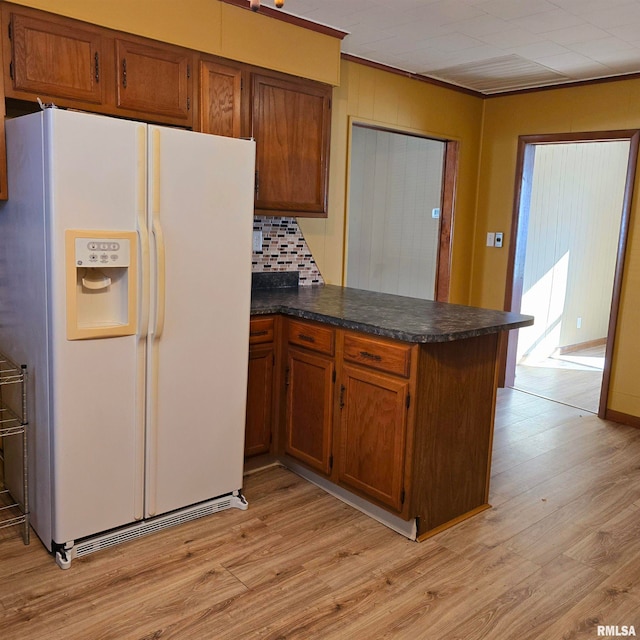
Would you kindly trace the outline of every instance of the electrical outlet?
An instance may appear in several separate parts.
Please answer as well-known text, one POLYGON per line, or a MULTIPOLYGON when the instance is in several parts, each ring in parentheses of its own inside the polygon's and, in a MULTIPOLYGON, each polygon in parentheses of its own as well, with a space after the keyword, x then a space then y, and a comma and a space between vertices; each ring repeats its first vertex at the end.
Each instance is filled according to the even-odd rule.
POLYGON ((261 252, 262 250, 263 235, 261 230, 253 230, 253 252, 261 252))
POLYGON ((503 233, 501 232, 496 232, 495 235, 495 245, 493 245, 497 248, 502 248, 503 244, 503 233))

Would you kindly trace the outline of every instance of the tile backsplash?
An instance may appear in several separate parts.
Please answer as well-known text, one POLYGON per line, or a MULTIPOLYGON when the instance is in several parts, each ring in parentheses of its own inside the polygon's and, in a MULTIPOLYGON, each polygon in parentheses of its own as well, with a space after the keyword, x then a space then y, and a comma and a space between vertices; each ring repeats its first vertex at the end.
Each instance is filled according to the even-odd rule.
POLYGON ((252 262, 252 272, 299 271, 299 286, 309 285, 324 284, 323 279, 295 218, 287 217, 255 216, 253 230, 262 232, 262 251, 253 251, 252 262))

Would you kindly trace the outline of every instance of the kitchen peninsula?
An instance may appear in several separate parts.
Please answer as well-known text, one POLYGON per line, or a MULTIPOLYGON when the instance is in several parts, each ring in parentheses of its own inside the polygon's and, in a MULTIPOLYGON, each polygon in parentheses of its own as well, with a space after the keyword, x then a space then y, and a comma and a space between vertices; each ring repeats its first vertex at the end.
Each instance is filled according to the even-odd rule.
MULTIPOLYGON (((247 431, 247 443, 251 442, 250 430, 269 424, 268 449, 285 465, 409 537, 423 539, 489 507, 489 479, 500 342, 504 332, 533 324, 533 318, 519 314, 450 304, 329 285, 308 287, 254 288, 251 308, 252 318, 247 431)), ((266 451, 257 447, 247 453, 266 451)))

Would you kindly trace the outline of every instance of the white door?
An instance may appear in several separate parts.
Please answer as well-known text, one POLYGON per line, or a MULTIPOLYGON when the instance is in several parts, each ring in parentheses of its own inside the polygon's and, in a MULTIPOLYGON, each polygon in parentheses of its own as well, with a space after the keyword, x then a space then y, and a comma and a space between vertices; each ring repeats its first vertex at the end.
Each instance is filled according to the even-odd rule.
POLYGON ((143 198, 144 182, 140 185, 137 139, 139 124, 95 115, 51 109, 44 112, 45 132, 46 217, 49 227, 48 241, 51 369, 50 425, 52 454, 53 540, 62 543, 128 523, 140 514, 142 498, 142 442, 138 408, 143 399, 136 391, 137 336, 76 340, 68 340, 66 333, 67 310, 65 288, 65 229, 136 231, 135 205, 143 198))
POLYGON ((253 208, 254 142, 159 127, 149 127, 149 198, 152 258, 152 306, 148 355, 149 388, 148 395, 146 515, 152 516, 240 489, 242 484, 243 453, 250 302, 253 208))

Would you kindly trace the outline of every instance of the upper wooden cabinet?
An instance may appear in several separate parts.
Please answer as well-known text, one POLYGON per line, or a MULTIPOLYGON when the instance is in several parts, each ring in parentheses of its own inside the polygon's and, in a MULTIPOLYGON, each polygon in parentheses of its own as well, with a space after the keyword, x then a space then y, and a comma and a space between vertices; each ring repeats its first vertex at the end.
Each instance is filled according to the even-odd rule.
MULTIPOLYGON (((4 99, 0 85, 0 100, 10 98, 17 113, 37 109, 36 98, 65 107, 177 126, 230 137, 252 136, 256 142, 256 181, 255 210, 257 215, 326 217, 330 131, 331 86, 321 83, 263 69, 135 35, 125 33, 21 5, 1 1, 2 33, 2 56, 4 99)), ((0 199, 7 197, 3 166, 5 150, 0 146, 0 199)))
POLYGON ((37 98, 62 106, 162 123, 191 127, 193 123, 193 82, 191 71, 196 54, 188 49, 110 30, 75 20, 16 5, 2 3, 2 13, 7 35, 3 43, 5 97, 33 102, 37 98))
POLYGON ((252 77, 252 109, 251 120, 252 134, 256 141, 256 194, 255 203, 256 213, 264 215, 300 215, 314 217, 325 217, 327 210, 328 165, 329 154, 331 87, 320 83, 304 80, 254 73, 252 77))
POLYGON ((117 38, 115 42, 117 78, 116 107, 121 110, 137 112, 151 117, 158 116, 170 119, 174 122, 190 126, 192 122, 192 82, 191 73, 192 53, 186 49, 158 43, 152 45, 137 39, 127 39, 117 38))
POLYGON ((99 30, 83 24, 54 16, 44 19, 3 4, 2 11, 8 37, 3 41, 5 63, 8 67, 9 82, 5 82, 5 94, 9 97, 25 98, 24 94, 35 94, 45 101, 57 98, 63 98, 100 105, 105 100, 105 86, 103 72, 105 61, 104 40, 99 30))
POLYGON ((241 137, 241 108, 242 68, 219 63, 212 60, 202 59, 200 63, 200 131, 207 133, 231 137, 241 137))

